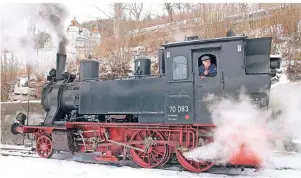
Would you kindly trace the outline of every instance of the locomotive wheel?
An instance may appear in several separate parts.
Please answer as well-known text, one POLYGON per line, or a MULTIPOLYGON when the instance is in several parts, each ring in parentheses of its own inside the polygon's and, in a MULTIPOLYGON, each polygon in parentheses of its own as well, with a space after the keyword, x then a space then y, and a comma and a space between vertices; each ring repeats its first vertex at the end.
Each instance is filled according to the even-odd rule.
POLYGON ((148 130, 141 130, 143 131, 138 131, 133 135, 131 140, 134 141, 142 141, 147 144, 136 144, 132 145, 132 146, 145 150, 145 152, 133 149, 130 149, 130 153, 133 160, 138 166, 145 168, 153 168, 161 166, 167 162, 170 156, 170 149, 168 145, 160 143, 162 144, 156 143, 158 144, 153 144, 150 142, 154 140, 161 141, 165 141, 164 136, 160 133, 158 131, 148 130))
POLYGON ((213 168, 214 164, 213 162, 205 161, 201 161, 197 162, 192 160, 188 160, 184 157, 180 151, 176 151, 176 156, 179 162, 183 167, 189 171, 198 173, 203 172, 209 170, 212 166, 213 168))
POLYGON ((52 141, 50 137, 46 135, 40 135, 42 136, 38 136, 36 142, 36 150, 38 155, 43 158, 50 158, 54 153, 54 151, 52 145, 52 141))
MULTIPOLYGON (((207 171, 208 170, 215 165, 213 162, 208 161, 204 161, 200 160, 201 161, 188 160, 185 158, 180 150, 176 150, 176 156, 180 164, 187 170, 198 173, 207 171)), ((213 138, 203 138, 205 142, 200 145, 204 145, 209 143, 213 141, 213 138)), ((189 148, 192 149, 191 145, 190 144, 189 148)))

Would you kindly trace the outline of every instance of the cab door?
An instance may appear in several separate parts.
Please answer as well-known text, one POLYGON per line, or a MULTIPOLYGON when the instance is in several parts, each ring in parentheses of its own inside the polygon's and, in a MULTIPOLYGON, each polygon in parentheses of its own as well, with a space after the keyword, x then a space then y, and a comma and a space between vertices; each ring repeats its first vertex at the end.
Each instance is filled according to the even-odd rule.
POLYGON ((191 51, 187 48, 181 47, 174 47, 166 49, 166 79, 167 85, 165 99, 165 123, 180 124, 190 124, 194 123, 194 119, 193 86, 192 61, 191 51))
POLYGON ((193 59, 194 81, 194 90, 195 98, 194 96, 195 110, 195 122, 197 123, 208 124, 212 124, 212 120, 210 110, 209 112, 208 104, 205 100, 208 95, 209 94, 213 94, 215 96, 221 96, 223 91, 223 71, 222 73, 219 63, 220 65, 220 50, 219 46, 214 48, 207 48, 203 49, 201 48, 193 51, 192 53, 193 59), (200 59, 200 57, 205 56, 203 55, 207 55, 215 57, 215 62, 213 61, 216 65, 217 69, 217 73, 216 76, 212 77, 205 77, 204 79, 200 79, 199 71, 199 67, 202 63, 200 59))

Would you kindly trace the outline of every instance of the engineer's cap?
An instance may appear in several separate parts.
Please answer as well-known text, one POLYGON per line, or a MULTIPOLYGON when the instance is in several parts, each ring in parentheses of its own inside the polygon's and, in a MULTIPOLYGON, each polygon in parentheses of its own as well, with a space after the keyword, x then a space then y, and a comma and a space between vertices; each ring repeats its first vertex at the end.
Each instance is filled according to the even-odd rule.
POLYGON ((208 56, 204 56, 200 59, 203 61, 209 60, 211 58, 208 56))

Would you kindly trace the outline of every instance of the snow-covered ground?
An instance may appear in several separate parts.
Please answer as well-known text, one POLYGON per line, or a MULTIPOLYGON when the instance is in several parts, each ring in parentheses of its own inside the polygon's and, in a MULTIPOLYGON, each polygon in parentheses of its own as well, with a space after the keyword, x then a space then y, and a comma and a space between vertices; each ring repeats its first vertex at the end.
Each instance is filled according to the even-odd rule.
MULTIPOLYGON (((252 169, 246 169, 242 172, 240 169, 220 168, 215 168, 209 173, 204 173, 196 174, 185 171, 181 171, 176 167, 170 170, 146 169, 138 168, 109 166, 109 165, 90 164, 75 162, 76 160, 80 161, 84 160, 91 159, 92 155, 77 154, 74 156, 68 153, 58 154, 60 155, 54 155, 54 159, 46 159, 26 157, 6 156, 0 156, 0 175, 9 175, 10 178, 27 176, 34 177, 53 178, 57 177, 72 178, 91 178, 95 177, 116 178, 124 177, 139 178, 143 177, 144 178, 180 178, 215 177, 219 178, 224 177, 233 177, 234 174, 236 178, 243 177, 258 177, 262 178, 265 177, 294 178, 301 177, 301 153, 281 153, 275 153, 275 156, 270 161, 269 168, 263 169, 257 172, 252 169), (233 174, 231 175, 224 175, 226 174, 233 174)), ((5 145, 1 145, 2 149, 6 147, 5 145)), ((5 151, 1 151, 1 153, 5 153, 5 151)))

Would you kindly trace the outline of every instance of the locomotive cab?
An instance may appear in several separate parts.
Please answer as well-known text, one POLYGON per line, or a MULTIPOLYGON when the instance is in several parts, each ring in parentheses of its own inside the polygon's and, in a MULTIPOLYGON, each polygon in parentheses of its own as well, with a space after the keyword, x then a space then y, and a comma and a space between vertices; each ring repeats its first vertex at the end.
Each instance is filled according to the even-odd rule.
POLYGON ((195 40, 163 44, 164 52, 160 48, 159 55, 161 54, 160 65, 163 69, 160 69, 161 73, 164 73, 167 79, 167 95, 166 99, 168 107, 165 114, 166 122, 177 123, 193 123, 212 124, 211 114, 208 109, 205 100, 209 93, 219 97, 225 97, 226 95, 237 96, 243 86, 252 99, 261 107, 267 107, 268 103, 268 95, 261 90, 269 91, 271 84, 271 77, 275 76, 275 70, 280 68, 280 58, 270 57, 271 38, 259 38, 251 39, 246 36, 237 36, 233 33, 227 37, 207 40, 195 40), (216 66, 216 75, 200 78, 200 74, 199 69, 202 64, 201 60, 203 56, 209 56, 211 63, 216 66))

